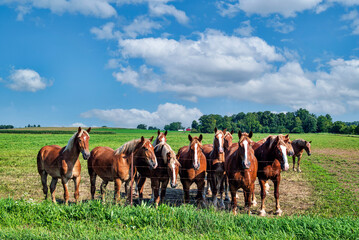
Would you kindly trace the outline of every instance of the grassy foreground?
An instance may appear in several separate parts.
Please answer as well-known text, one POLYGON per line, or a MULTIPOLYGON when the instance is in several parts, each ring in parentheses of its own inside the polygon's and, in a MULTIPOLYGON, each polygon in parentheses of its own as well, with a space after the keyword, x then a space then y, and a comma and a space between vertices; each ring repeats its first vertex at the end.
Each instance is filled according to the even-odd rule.
POLYGON ((91 201, 72 206, 56 205, 49 202, 35 203, 22 200, 0 199, 0 239, 114 239, 203 239, 328 239, 359 239, 359 221, 355 218, 346 217, 340 218, 325 218, 309 216, 297 216, 274 218, 265 218, 243 215, 235 216, 226 212, 209 209, 199 210, 192 206, 171 207, 163 204, 157 209, 144 205, 135 207, 110 205, 104 205, 98 201, 91 201))

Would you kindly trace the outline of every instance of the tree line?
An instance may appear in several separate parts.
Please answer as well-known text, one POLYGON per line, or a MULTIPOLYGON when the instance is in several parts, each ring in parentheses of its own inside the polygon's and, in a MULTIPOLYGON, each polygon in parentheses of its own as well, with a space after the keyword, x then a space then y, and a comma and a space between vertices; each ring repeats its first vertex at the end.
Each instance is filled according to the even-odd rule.
POLYGON ((15 127, 12 125, 0 125, 0 129, 12 129, 15 127))
POLYGON ((318 133, 323 132, 347 134, 359 134, 359 122, 347 122, 337 121, 333 122, 332 118, 329 114, 317 116, 309 112, 308 110, 300 108, 300 109, 294 112, 280 113, 274 113, 269 111, 259 112, 253 112, 233 114, 232 116, 223 116, 216 114, 202 115, 197 122, 195 119, 192 123, 192 132, 212 133, 214 128, 233 130, 237 132, 239 130, 247 132, 251 131, 259 133, 318 133))

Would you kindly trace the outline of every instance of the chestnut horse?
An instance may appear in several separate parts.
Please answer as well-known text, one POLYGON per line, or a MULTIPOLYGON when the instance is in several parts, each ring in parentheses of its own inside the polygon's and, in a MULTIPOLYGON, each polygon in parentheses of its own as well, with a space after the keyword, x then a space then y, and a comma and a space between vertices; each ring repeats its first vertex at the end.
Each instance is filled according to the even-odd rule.
POLYGON ((204 205, 204 198, 203 194, 205 183, 205 177, 207 165, 206 158, 202 151, 202 144, 201 142, 203 137, 202 134, 198 137, 193 137, 193 139, 191 135, 187 135, 190 142, 190 146, 185 146, 179 149, 177 156, 178 161, 181 165, 179 172, 181 182, 183 186, 184 194, 184 203, 189 203, 189 192, 190 186, 195 182, 197 186, 197 194, 196 198, 198 204, 203 203, 204 205))
MULTIPOLYGON (((130 180, 131 164, 131 156, 133 152, 134 175, 135 174, 137 166, 145 164, 150 168, 157 168, 157 162, 153 147, 151 143, 153 137, 149 139, 145 139, 143 136, 139 139, 133 140, 126 143, 116 150, 114 150, 108 147, 96 147, 91 152, 91 156, 88 161, 88 171, 90 176, 91 188, 91 195, 93 200, 96 189, 96 179, 97 175, 101 177, 102 181, 100 189, 103 201, 104 199, 105 189, 109 181, 114 181, 115 189, 114 197, 116 202, 118 202, 120 198, 120 188, 122 182, 126 182, 127 186, 130 180)), ((128 192, 126 187, 126 191, 129 197, 130 192, 128 192)))
POLYGON ((37 158, 37 165, 39 174, 40 174, 43 187, 43 191, 46 200, 48 194, 47 177, 48 173, 52 178, 50 186, 51 197, 53 202, 56 202, 54 191, 59 178, 61 179, 64 189, 64 196, 65 204, 68 204, 69 195, 68 190, 68 183, 69 179, 73 179, 75 187, 75 191, 74 195, 76 203, 79 197, 79 186, 81 178, 81 165, 79 159, 80 151, 82 154, 84 159, 88 159, 90 157, 89 146, 89 137, 90 127, 87 131, 83 130, 79 127, 77 132, 69 139, 68 143, 64 148, 57 145, 51 145, 42 147, 38 153, 37 158))
MULTIPOLYGON (((289 167, 287 155, 293 155, 293 151, 290 140, 288 135, 284 136, 280 134, 281 135, 275 136, 270 136, 266 138, 259 141, 252 146, 255 151, 255 155, 258 160, 258 178, 261 189, 261 205, 260 216, 266 216, 265 205, 265 200, 267 192, 269 188, 269 184, 266 182, 270 179, 274 184, 274 194, 276 201, 276 210, 275 214, 280 216, 282 213, 279 202, 279 186, 281 178, 281 170, 287 171, 289 167)), ((255 198, 254 193, 252 198, 255 198)))
MULTIPOLYGON (((225 154, 229 154, 228 153, 233 141, 233 136, 231 135, 235 132, 234 131, 233 129, 231 132, 226 131, 224 138, 224 143, 223 147, 224 147, 225 154)), ((224 186, 225 196, 225 201, 230 201, 229 194, 228 196, 229 189, 228 178, 226 172, 225 174, 224 186)))
MULTIPOLYGON (((158 163, 158 167, 148 172, 144 175, 140 175, 141 178, 150 177, 151 181, 151 185, 154 199, 154 201, 157 207, 160 202, 162 203, 165 197, 166 193, 167 186, 170 179, 170 184, 172 188, 177 188, 177 177, 179 170, 180 165, 177 160, 175 152, 171 148, 168 144, 164 142, 160 142, 160 143, 156 145, 154 149, 158 163), (161 186, 161 195, 159 195, 159 190, 161 186)), ((143 189, 142 187, 145 182, 141 182, 138 184, 139 189, 143 189)), ((142 198, 142 194, 140 191, 140 195, 142 198)))
POLYGON ((224 148, 223 143, 224 145, 224 138, 226 131, 226 129, 222 131, 215 128, 214 131, 215 135, 214 136, 213 144, 207 144, 203 145, 203 153, 205 154, 207 161, 207 186, 209 181, 212 192, 212 196, 213 206, 217 206, 218 202, 217 195, 218 191, 220 194, 220 198, 219 207, 224 208, 225 206, 223 200, 223 192, 225 177, 224 163, 225 157, 224 148))
POLYGON ((308 156, 312 155, 311 154, 311 142, 313 141, 309 141, 309 142, 303 139, 297 139, 292 141, 292 146, 294 151, 294 155, 292 156, 293 160, 293 171, 296 171, 301 172, 300 165, 301 158, 304 150, 306 151, 308 156), (297 169, 295 169, 295 157, 299 158, 298 159, 297 164, 297 169))
POLYGON ((239 130, 238 134, 239 138, 239 142, 232 144, 226 157, 225 165, 226 171, 228 177, 230 190, 232 199, 232 210, 235 215, 237 212, 237 201, 236 194, 238 189, 241 188, 243 189, 245 204, 245 210, 250 214, 250 208, 252 204, 251 198, 253 193, 254 193, 255 181, 257 177, 258 163, 253 150, 252 146, 253 140, 252 142, 251 138, 253 134, 252 130, 249 134, 240 132, 239 130))

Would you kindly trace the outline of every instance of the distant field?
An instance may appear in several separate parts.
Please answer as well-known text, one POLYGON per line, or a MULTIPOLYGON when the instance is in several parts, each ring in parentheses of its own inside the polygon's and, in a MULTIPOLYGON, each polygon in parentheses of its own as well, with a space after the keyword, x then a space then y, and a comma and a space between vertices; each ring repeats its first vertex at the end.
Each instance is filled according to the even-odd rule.
MULTIPOLYGON (((290 134, 291 139, 303 138, 312 141, 312 157, 305 154, 301 164, 303 172, 299 174, 291 171, 282 173, 281 191, 281 205, 285 215, 291 215, 291 218, 282 218, 284 222, 277 220, 265 220, 264 224, 279 224, 282 232, 286 220, 288 229, 294 231, 303 231, 303 235, 295 235, 299 238, 305 238, 316 235, 308 235, 315 227, 311 224, 318 223, 317 227, 325 223, 335 228, 340 226, 324 218, 333 217, 351 230, 354 238, 358 238, 358 230, 352 227, 358 225, 359 199, 359 138, 355 136, 324 134, 290 134), (305 217, 295 217, 299 215, 305 217)), ((80 189, 80 198, 84 201, 83 206, 55 207, 51 204, 33 205, 33 201, 41 204, 43 197, 40 180, 36 167, 36 154, 42 146, 53 144, 65 146, 70 138, 77 128, 30 128, 25 131, 41 131, 41 133, 16 132, 24 129, 7 130, 13 133, 0 131, 0 199, 0 239, 9 236, 16 236, 16 231, 20 229, 21 236, 32 238, 36 232, 43 233, 47 237, 53 236, 49 231, 55 227, 56 223, 47 224, 41 221, 29 225, 28 220, 35 216, 22 216, 16 202, 5 198, 18 200, 23 199, 19 203, 23 209, 44 208, 40 211, 59 211, 57 219, 63 219, 61 212, 71 213, 73 217, 69 217, 72 225, 83 228, 88 232, 94 233, 82 225, 88 218, 74 217, 94 206, 85 202, 89 200, 89 180, 86 161, 80 157, 82 168, 82 179, 80 189), (13 222, 5 221, 12 213, 20 218, 13 222), (2 209, 6 209, 6 215, 2 209), (46 135, 42 133, 48 131, 46 135)), ((90 148, 98 146, 108 146, 115 149, 130 140, 143 136, 147 138, 158 135, 156 131, 108 128, 96 128, 91 131, 90 148)), ((185 209, 177 210, 171 206, 160 211, 184 211, 173 216, 173 220, 165 219, 167 228, 172 222, 179 221, 186 216, 198 217, 200 215, 210 224, 214 223, 217 213, 213 212, 206 216, 206 210, 185 209), (192 211, 199 211, 198 216, 193 215, 192 211)), ((216 232, 195 236, 202 237, 228 237, 230 226, 235 227, 238 222, 247 220, 241 216, 236 220, 226 211, 222 211, 220 218, 227 219, 229 226, 224 227, 223 234, 216 232)), ((181 147, 188 144, 188 133, 180 132, 169 132, 167 136, 168 142, 176 152, 181 147)), ((113 184, 109 184, 108 205, 97 214, 114 211, 114 214, 128 214, 131 210, 124 208, 115 209, 111 203, 113 184)), ((104 222, 108 229, 100 228, 98 232, 106 232, 105 236, 112 236, 108 230, 113 228, 119 222, 118 218, 108 217, 104 222)), ((147 231, 153 231, 160 226, 149 224, 139 216, 136 221, 143 221, 144 227, 138 233, 151 234, 147 231)), ((274 197, 271 189, 266 205, 269 212, 269 216, 273 216, 270 211, 274 208, 274 197)), ((149 211, 148 218, 157 218, 161 216, 161 212, 157 213, 147 207, 139 207, 138 211, 149 211)), ((262 238, 279 238, 293 238, 293 235, 279 234, 274 231, 262 238)), ((343 236, 338 229, 336 235, 327 229, 329 235, 321 235, 331 238, 339 238, 343 236)), ((203 143, 212 143, 214 134, 203 134, 204 138, 203 143)), ((61 201, 63 192, 60 181, 57 186, 56 196, 61 201)), ((139 237, 144 235, 136 235, 125 226, 122 230, 127 233, 124 237, 135 236, 139 237)), ((176 203, 181 204, 182 188, 171 191, 179 196, 176 203)), ((67 238, 73 236, 84 236, 75 231, 69 235, 62 233, 61 238, 67 238)), ((256 142, 269 134, 254 134, 253 138, 256 142)), ((70 183, 70 200, 73 201, 73 185, 70 183)), ((240 207, 242 207, 242 194, 240 194, 240 207)), ((169 228, 161 233, 165 237, 169 228)), ((181 228, 177 226, 175 231, 182 232, 181 228)), ((238 141, 238 136, 234 135, 234 142, 238 141)), ((256 214, 257 209, 253 208, 253 213, 256 214)), ((215 226, 218 227, 223 228, 222 224, 215 226)), ((237 232, 237 237, 243 232, 237 232)), ((291 158, 288 159, 291 167, 291 158)), ((63 224, 59 222, 60 229, 63 224)), ((150 198, 148 193, 145 198, 150 198)), ((191 134, 197 136, 200 134, 191 134)))

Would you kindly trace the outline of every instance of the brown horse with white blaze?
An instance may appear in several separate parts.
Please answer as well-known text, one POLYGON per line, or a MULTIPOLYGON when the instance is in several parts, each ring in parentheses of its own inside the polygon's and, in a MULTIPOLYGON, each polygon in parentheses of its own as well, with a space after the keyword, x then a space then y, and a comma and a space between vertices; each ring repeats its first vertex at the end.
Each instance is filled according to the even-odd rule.
MULTIPOLYGON (((115 151, 108 147, 96 147, 91 152, 91 156, 88 161, 88 171, 90 176, 91 186, 91 195, 93 200, 96 189, 96 180, 97 174, 103 180, 100 189, 103 201, 104 197, 105 189, 109 181, 114 181, 115 189, 114 197, 116 202, 118 202, 120 198, 120 188, 122 182, 126 182, 126 187, 131 179, 131 157, 133 153, 133 163, 134 171, 133 175, 135 175, 136 169, 140 164, 141 167, 144 163, 149 168, 153 169, 157 167, 157 162, 153 147, 151 143, 153 137, 149 139, 145 139, 142 135, 141 139, 137 139, 127 142, 115 151)), ((125 187, 129 197, 130 192, 125 187)))
POLYGON ((309 141, 309 142, 303 139, 297 139, 292 141, 292 146, 294 151, 294 155, 292 156, 293 160, 293 171, 296 171, 301 172, 300 165, 300 163, 302 156, 304 149, 309 157, 311 154, 311 142, 313 141, 309 141), (298 158, 297 163, 297 170, 295 167, 295 160, 296 156, 298 158))
POLYGON ((203 194, 205 182, 205 177, 207 165, 206 158, 202 151, 202 139, 203 137, 202 134, 198 137, 192 137, 191 135, 187 135, 190 142, 190 146, 185 146, 179 149, 177 156, 178 161, 181 165, 179 173, 181 182, 183 186, 184 194, 184 203, 189 203, 189 192, 190 186, 195 182, 197 186, 197 195, 196 197, 198 204, 204 203, 204 198, 203 194))
POLYGON ((280 134, 281 135, 275 136, 270 136, 255 143, 253 147, 255 151, 255 155, 258 161, 258 178, 261 189, 261 205, 260 216, 266 216, 265 205, 265 200, 266 196, 269 186, 267 182, 270 178, 274 184, 274 194, 276 201, 276 210, 275 214, 280 216, 282 213, 279 202, 279 186, 281 178, 281 170, 286 171, 289 169, 287 155, 293 155, 293 151, 290 140, 288 135, 284 136, 280 134))
POLYGON ((245 204, 245 210, 250 214, 250 208, 252 204, 251 197, 254 192, 255 182, 257 175, 258 164, 252 146, 253 141, 251 140, 252 134, 253 136, 252 130, 249 134, 240 132, 239 130, 238 134, 239 138, 239 142, 232 144, 226 157, 225 166, 229 182, 229 184, 232 200, 232 210, 235 215, 237 212, 237 203, 236 194, 238 189, 241 188, 243 189, 245 204))
POLYGON ((213 206, 217 206, 218 201, 217 197, 217 193, 220 193, 220 198, 219 207, 224 208, 225 206, 223 200, 223 195, 225 176, 224 162, 225 160, 224 141, 224 137, 226 133, 226 128, 222 131, 215 128, 214 130, 215 136, 214 134, 213 144, 207 144, 203 145, 203 153, 205 154, 207 161, 207 183, 209 181, 212 192, 212 196, 213 206))
POLYGON ((37 158, 37 165, 39 174, 40 174, 43 187, 43 191, 46 199, 48 194, 47 177, 48 173, 52 178, 50 186, 51 197, 53 202, 56 202, 54 191, 59 178, 61 179, 64 189, 64 196, 65 204, 68 204, 69 197, 68 188, 68 180, 73 179, 75 187, 75 191, 74 195, 76 203, 79 197, 79 186, 81 178, 81 165, 79 159, 80 151, 82 154, 84 159, 88 159, 90 157, 89 146, 89 137, 90 127, 87 131, 83 130, 79 127, 77 132, 69 139, 68 143, 64 148, 57 145, 51 145, 42 147, 38 153, 37 158))

